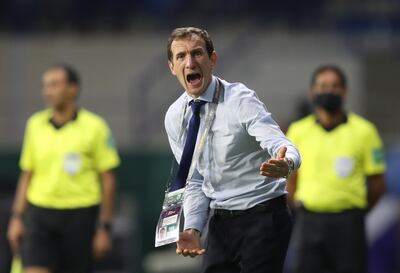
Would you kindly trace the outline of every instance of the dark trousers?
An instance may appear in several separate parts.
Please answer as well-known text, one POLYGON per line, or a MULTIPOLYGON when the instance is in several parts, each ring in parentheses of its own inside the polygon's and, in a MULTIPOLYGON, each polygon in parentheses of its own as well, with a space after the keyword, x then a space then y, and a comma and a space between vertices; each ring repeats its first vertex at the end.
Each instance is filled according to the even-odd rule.
POLYGON ((354 209, 339 213, 313 213, 302 208, 297 212, 293 238, 295 260, 295 273, 367 273, 367 249, 364 220, 365 214, 364 210, 354 209))
POLYGON ((270 208, 250 210, 239 215, 234 215, 224 214, 222 215, 214 214, 210 220, 207 240, 206 252, 204 256, 202 273, 280 273, 282 272, 292 226, 292 219, 286 204, 286 199, 281 197, 277 197, 281 199, 270 208))
POLYGON ((12 257, 11 250, 9 246, 9 243, 7 239, 7 230, 9 222, 11 208, 12 206, 13 196, 8 193, 6 194, 0 194, 0 272, 10 272, 11 263, 12 257))
POLYGON ((29 205, 26 214, 26 232, 22 246, 22 259, 25 267, 38 266, 48 268, 52 270, 52 272, 87 273, 91 272, 92 262, 92 245, 96 222, 98 214, 98 206, 74 209, 50 209, 29 205))

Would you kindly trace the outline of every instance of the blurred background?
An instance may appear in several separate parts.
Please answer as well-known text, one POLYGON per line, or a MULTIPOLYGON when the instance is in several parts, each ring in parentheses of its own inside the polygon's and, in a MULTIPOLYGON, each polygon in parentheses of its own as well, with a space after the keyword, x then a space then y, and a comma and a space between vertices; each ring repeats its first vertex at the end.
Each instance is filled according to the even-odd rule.
MULTIPOLYGON (((368 236, 370 247, 370 273, 400 273, 400 79, 400 0, 328 0, 232 1, 134 0, 57 0, 1 0, 0 6, 0 250, 1 273, 7 265, 5 231, 18 175, 18 161, 26 120, 33 113, 43 108, 40 87, 40 79, 43 72, 49 65, 60 62, 70 63, 80 72, 83 84, 80 105, 104 117, 112 129, 122 157, 122 166, 117 170, 119 190, 114 228, 114 251, 106 260, 96 265, 96 272, 105 273, 198 272, 199 259, 185 259, 174 254, 174 246, 154 249, 154 232, 172 159, 163 125, 164 115, 168 107, 182 91, 176 79, 171 75, 167 65, 166 48, 167 39, 173 28, 183 26, 196 26, 207 29, 213 39, 219 58, 215 74, 231 82, 240 81, 257 92, 283 130, 293 121, 309 112, 307 92, 312 71, 320 64, 333 63, 343 67, 348 76, 350 89, 346 108, 362 115, 376 124, 386 147, 388 193, 368 216, 368 236)), ((291 272, 289 258, 286 271, 291 272)))

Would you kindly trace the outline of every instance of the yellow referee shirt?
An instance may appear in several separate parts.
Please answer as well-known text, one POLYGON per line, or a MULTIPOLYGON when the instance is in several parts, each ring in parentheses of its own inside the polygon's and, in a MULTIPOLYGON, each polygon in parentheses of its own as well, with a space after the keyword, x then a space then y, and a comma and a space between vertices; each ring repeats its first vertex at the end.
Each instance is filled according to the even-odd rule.
POLYGON ((292 124, 289 129, 287 135, 298 148, 302 157, 302 167, 298 170, 297 187, 294 199, 302 202, 306 209, 317 212, 339 212, 347 209, 367 207, 367 193, 366 176, 380 174, 385 171, 385 167, 382 143, 374 124, 351 112, 347 117, 347 121, 339 125, 331 131, 326 131, 317 121, 314 114, 292 124))
POLYGON ((81 208, 99 204, 101 200, 101 187, 99 174, 117 167, 120 161, 108 126, 102 118, 84 109, 79 109, 76 118, 57 130, 50 121, 52 114, 52 110, 46 110, 36 113, 28 120, 26 128, 23 147, 20 162, 21 169, 25 171, 31 171, 33 175, 28 189, 27 198, 29 202, 40 207, 60 209, 81 208))

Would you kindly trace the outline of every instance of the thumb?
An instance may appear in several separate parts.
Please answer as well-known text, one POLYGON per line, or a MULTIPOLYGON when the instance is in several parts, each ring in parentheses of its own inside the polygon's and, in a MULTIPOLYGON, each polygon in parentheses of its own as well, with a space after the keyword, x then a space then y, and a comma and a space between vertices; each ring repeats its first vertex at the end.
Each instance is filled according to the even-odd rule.
POLYGON ((286 150, 287 152, 287 148, 288 147, 285 146, 281 147, 278 153, 278 159, 283 159, 285 158, 286 150))

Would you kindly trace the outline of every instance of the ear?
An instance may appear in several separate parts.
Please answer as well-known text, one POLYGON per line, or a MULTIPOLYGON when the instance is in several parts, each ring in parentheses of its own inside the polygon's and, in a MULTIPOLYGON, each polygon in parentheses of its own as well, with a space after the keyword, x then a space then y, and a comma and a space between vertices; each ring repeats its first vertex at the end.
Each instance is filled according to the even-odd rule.
POLYGON ((175 77, 176 75, 176 74, 174 70, 174 64, 170 61, 168 61, 168 64, 171 72, 175 77))
POLYGON ((342 94, 343 94, 343 98, 346 99, 348 95, 348 91, 347 88, 344 88, 342 94))
POLYGON ((210 58, 211 62, 211 63, 212 68, 214 68, 217 62, 218 58, 218 57, 215 51, 211 54, 210 58))
POLYGON ((70 94, 72 94, 72 95, 75 99, 78 98, 79 94, 79 86, 75 84, 71 84, 69 88, 70 88, 70 94))

